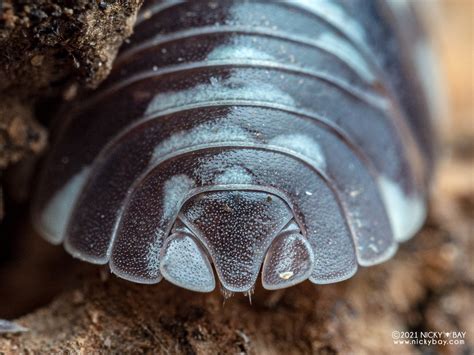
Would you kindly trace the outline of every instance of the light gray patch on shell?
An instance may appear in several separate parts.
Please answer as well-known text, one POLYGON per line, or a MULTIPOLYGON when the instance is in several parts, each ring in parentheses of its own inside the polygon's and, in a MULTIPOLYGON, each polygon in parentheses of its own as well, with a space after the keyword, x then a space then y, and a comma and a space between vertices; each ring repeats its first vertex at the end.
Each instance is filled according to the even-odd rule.
POLYGON ((426 207, 423 199, 416 196, 407 196, 397 183, 381 175, 378 180, 379 189, 383 201, 391 224, 395 239, 400 242, 410 238, 421 228, 426 216, 426 207))
POLYGON ((60 243, 65 237, 65 232, 69 218, 77 198, 89 176, 90 171, 90 167, 85 167, 80 172, 75 175, 60 189, 56 192, 47 204, 40 216, 41 227, 46 234, 47 239, 54 243, 60 243))
MULTIPOLYGON (((193 176, 199 177, 200 180, 205 184, 213 184, 216 178, 214 171, 221 171, 225 173, 229 168, 226 157, 230 154, 228 152, 224 152, 219 155, 214 157, 210 159, 206 159, 198 158, 199 162, 193 172, 193 176)), ((246 176, 244 180, 249 180, 246 176)))
POLYGON ((160 270, 160 252, 163 242, 163 237, 164 237, 163 233, 160 231, 156 234, 160 235, 155 239, 155 241, 149 244, 148 251, 146 258, 147 262, 147 270, 149 274, 155 276, 159 274, 160 270))
POLYGON ((329 0, 320 0, 316 1, 312 0, 292 0, 291 4, 314 14, 323 19, 341 31, 359 44, 366 43, 365 32, 362 26, 347 14, 338 2, 329 0))
MULTIPOLYGON (((173 219, 178 213, 182 203, 183 203, 189 192, 195 185, 195 183, 192 179, 185 175, 176 175, 167 180, 164 185, 163 208, 163 214, 162 219, 167 221, 173 219)), ((160 250, 167 232, 163 229, 167 226, 161 226, 164 228, 158 228, 155 232, 155 239, 149 246, 146 261, 147 259, 147 269, 150 275, 154 276, 159 274, 160 262, 160 250)))
POLYGON ((367 82, 371 83, 376 80, 373 72, 370 68, 367 62, 355 48, 351 44, 330 32, 321 33, 320 37, 316 40, 318 45, 329 52, 334 54, 338 57, 350 67, 367 82))
POLYGON ((242 167, 232 167, 228 169, 222 174, 217 176, 214 181, 215 185, 238 184, 251 184, 253 179, 251 175, 242 167))
POLYGON ((323 172, 326 168, 326 161, 325 156, 323 150, 319 144, 312 138, 308 136, 301 134, 289 134, 287 135, 281 135, 274 138, 269 141, 269 145, 279 147, 285 148, 300 154, 307 158, 317 168, 323 172))
POLYGON ((234 100, 245 101, 259 101, 272 103, 277 102, 284 105, 293 106, 295 103, 294 99, 287 93, 280 90, 273 85, 265 83, 259 83, 257 84, 250 82, 244 78, 240 78, 236 75, 227 79, 219 79, 215 77, 210 78, 209 83, 197 85, 189 89, 171 92, 157 94, 150 102, 144 114, 148 115, 181 106, 196 104, 201 102, 218 101, 230 101, 234 100))
MULTIPOLYGON (((289 3, 293 6, 314 14, 337 28, 350 38, 356 41, 356 43, 364 46, 366 42, 364 29, 360 24, 352 19, 344 10, 340 5, 331 1, 323 0, 293 0, 289 3)), ((322 48, 338 56, 344 61, 365 80, 370 83, 375 81, 375 76, 366 61, 349 42, 330 32, 326 32, 321 34, 319 38, 313 38, 307 37, 303 34, 298 34, 308 42, 312 42, 317 46, 322 48)), ((245 4, 236 3, 231 8, 232 17, 244 23, 249 12, 245 4)), ((233 25, 232 21, 228 21, 227 25, 233 25)), ((275 28, 275 33, 281 29, 275 28)), ((262 56, 257 58, 264 59, 262 56)))
POLYGON ((229 122, 229 120, 222 119, 209 123, 205 123, 193 128, 193 129, 176 133, 156 146, 154 150, 150 165, 154 163, 164 156, 177 150, 198 145, 225 142, 244 142, 252 139, 251 135, 243 129, 229 122))
POLYGON ((176 175, 167 180, 164 185, 163 209, 163 213, 164 219, 170 218, 178 213, 180 205, 184 202, 184 200, 191 189, 195 186, 195 182, 186 175, 176 175))
POLYGON ((251 43, 243 43, 234 37, 231 43, 227 43, 219 46, 213 49, 207 56, 207 60, 217 60, 240 59, 265 60, 274 60, 274 57, 270 54, 264 51, 260 48, 256 48, 255 46, 251 46, 251 43))
POLYGON ((190 236, 177 234, 171 236, 165 243, 162 249, 161 256, 161 265, 160 269, 164 278, 176 285, 182 287, 195 291, 202 292, 211 292, 215 287, 215 280, 212 268, 206 255, 197 243, 190 236))
MULTIPOLYGON (((162 220, 169 221, 177 215, 181 206, 189 192, 195 185, 194 181, 185 175, 175 175, 166 181, 164 186, 163 207, 163 213, 162 220)), ((154 277, 160 273, 160 250, 163 244, 163 241, 166 236, 167 231, 163 229, 167 226, 160 226, 163 228, 158 228, 155 232, 155 239, 148 247, 148 251, 146 259, 147 261, 147 272, 154 277)))

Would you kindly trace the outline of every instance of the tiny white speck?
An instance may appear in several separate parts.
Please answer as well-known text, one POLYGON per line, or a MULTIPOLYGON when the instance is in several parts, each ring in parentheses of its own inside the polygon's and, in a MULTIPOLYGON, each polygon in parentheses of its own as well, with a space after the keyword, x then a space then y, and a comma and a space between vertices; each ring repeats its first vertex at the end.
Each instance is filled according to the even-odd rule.
POLYGON ((154 71, 157 71, 158 69, 158 68, 156 65, 152 67, 153 72, 154 71))
POLYGON ((146 20, 150 19, 152 16, 152 11, 148 10, 143 13, 143 18, 146 20))
POLYGON ((279 273, 279 277, 282 279, 287 280, 291 278, 294 274, 292 271, 289 271, 285 272, 279 273))
POLYGON ((372 251, 377 252, 378 252, 378 248, 377 246, 373 244, 369 244, 369 247, 372 251))
POLYGON ((361 192, 360 190, 353 190, 355 191, 351 191, 350 194, 351 197, 355 197, 359 195, 361 192))
POLYGON ((313 193, 309 191, 305 191, 305 194, 309 196, 312 196, 313 194, 313 193))

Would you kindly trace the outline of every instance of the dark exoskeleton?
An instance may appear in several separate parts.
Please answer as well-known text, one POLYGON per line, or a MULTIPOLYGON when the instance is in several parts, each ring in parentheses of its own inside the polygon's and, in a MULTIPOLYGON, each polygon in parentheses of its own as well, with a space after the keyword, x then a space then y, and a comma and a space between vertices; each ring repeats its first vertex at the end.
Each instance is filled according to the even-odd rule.
POLYGON ((74 257, 98 264, 109 263, 113 274, 140 283, 158 283, 163 277, 181 287, 204 292, 215 289, 214 268, 223 289, 230 292, 251 291, 262 267, 262 283, 267 290, 287 287, 307 279, 319 285, 351 278, 359 265, 367 266, 383 262, 395 253, 398 243, 412 237, 425 220, 427 195, 433 163, 433 142, 426 76, 426 43, 410 3, 359 0, 343 1, 147 1, 139 15, 132 39, 123 46, 110 76, 96 92, 68 104, 58 117, 59 127, 40 179, 33 215, 36 227, 52 243, 62 243, 74 257))

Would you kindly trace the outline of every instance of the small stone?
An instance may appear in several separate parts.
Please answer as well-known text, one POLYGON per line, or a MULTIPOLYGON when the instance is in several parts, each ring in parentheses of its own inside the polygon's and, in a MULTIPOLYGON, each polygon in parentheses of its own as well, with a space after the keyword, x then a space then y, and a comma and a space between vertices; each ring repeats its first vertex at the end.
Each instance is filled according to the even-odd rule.
POLYGON ((69 86, 63 91, 63 99, 67 101, 71 101, 72 100, 77 96, 78 90, 78 86, 77 84, 73 84, 69 86))
POLYGON ((89 312, 90 316, 90 317, 93 324, 98 324, 100 316, 100 315, 99 311, 95 310, 93 310, 89 312))
POLYGON ((32 57, 30 63, 34 66, 41 66, 43 62, 44 58, 44 56, 42 55, 36 55, 32 57))
POLYGON ((78 304, 83 302, 84 300, 84 296, 82 292, 78 290, 75 290, 73 294, 73 295, 72 299, 74 304, 78 304))
POLYGON ((110 337, 107 337, 104 342, 104 346, 108 348, 110 348, 112 344, 110 337))
POLYGON ((144 15, 142 15, 145 20, 147 20, 151 18, 153 13, 151 12, 153 11, 147 10, 142 14, 144 15))

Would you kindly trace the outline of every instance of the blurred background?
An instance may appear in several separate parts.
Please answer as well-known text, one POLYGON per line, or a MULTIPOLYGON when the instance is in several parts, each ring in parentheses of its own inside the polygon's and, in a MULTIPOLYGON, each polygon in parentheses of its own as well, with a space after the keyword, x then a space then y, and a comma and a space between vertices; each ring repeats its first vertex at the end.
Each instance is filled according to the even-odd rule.
POLYGON ((449 116, 441 123, 442 137, 448 141, 463 141, 470 150, 474 152, 474 74, 473 70, 474 58, 474 1, 470 0, 413 0, 423 2, 424 18, 431 33, 431 40, 440 65, 441 77, 444 83, 444 90, 447 95, 447 112, 449 116))

